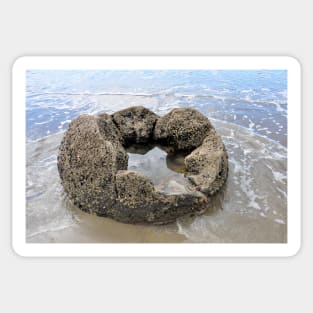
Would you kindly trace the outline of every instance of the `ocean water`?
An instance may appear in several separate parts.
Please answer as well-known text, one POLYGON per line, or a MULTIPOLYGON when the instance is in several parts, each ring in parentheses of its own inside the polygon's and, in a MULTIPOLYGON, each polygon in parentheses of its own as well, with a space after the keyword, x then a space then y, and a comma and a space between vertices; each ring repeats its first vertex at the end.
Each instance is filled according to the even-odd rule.
MULTIPOLYGON (((252 70, 232 71, 203 71, 67 71, 26 71, 26 147, 27 153, 26 168, 26 238, 28 242, 287 242, 287 71, 252 70), (216 129, 222 137, 228 151, 230 171, 227 183, 218 195, 212 198, 212 208, 202 216, 180 218, 176 223, 162 226, 128 225, 82 212, 72 205, 63 192, 57 170, 57 159, 58 147, 70 121, 81 114, 111 113, 133 105, 143 105, 161 116, 178 107, 191 107, 200 111, 209 118, 216 129)), ((129 168, 140 171, 154 179, 159 179, 155 183, 172 192, 178 189, 177 181, 182 180, 182 176, 172 171, 177 160, 170 160, 162 149, 154 148, 144 154, 140 153, 130 154, 129 168)))

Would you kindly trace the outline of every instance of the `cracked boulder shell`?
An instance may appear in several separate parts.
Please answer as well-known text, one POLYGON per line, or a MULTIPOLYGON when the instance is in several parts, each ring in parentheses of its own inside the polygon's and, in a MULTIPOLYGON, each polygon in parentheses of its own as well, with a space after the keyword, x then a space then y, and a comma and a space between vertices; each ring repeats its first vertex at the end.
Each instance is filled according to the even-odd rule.
POLYGON ((71 122, 64 136, 59 149, 58 162, 58 168, 62 184, 66 193, 74 204, 84 211, 128 223, 142 223, 163 224, 173 222, 179 217, 187 214, 204 212, 210 205, 210 196, 219 190, 227 178, 228 168, 227 153, 221 139, 207 118, 199 112, 193 109, 175 109, 165 116, 161 117, 141 106, 137 106, 122 110, 111 115, 103 114, 96 116, 82 115, 71 122), (174 151, 188 151, 185 161, 187 171, 185 175, 190 179, 190 189, 183 194, 166 194, 156 189, 152 181, 147 177, 139 173, 127 170, 128 158, 125 147, 137 143, 154 143, 169 146, 174 151))
POLYGON ((138 143, 148 143, 152 138, 153 132, 158 116, 154 113, 147 109, 142 106, 136 106, 116 112, 112 116, 113 120, 119 130, 125 144, 128 145, 138 143))
POLYGON ((208 132, 212 127, 212 126, 208 119, 202 114, 196 110, 191 108, 178 108, 171 111, 163 117, 159 118, 156 124, 154 132, 154 139, 159 142, 176 150, 187 150, 189 151, 201 145, 208 132))

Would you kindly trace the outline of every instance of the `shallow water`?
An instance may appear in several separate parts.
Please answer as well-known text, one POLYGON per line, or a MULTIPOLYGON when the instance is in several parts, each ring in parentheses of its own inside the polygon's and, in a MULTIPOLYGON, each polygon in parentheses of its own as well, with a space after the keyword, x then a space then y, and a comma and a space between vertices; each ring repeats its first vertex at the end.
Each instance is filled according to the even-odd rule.
MULTIPOLYGON (((126 71, 119 73, 111 72, 85 71, 29 71, 27 75, 27 145, 26 210, 27 242, 287 242, 287 106, 285 74, 281 71, 251 71, 247 73, 235 71, 162 71, 156 72, 150 71, 130 73, 126 71), (70 120, 82 113, 113 112, 131 105, 144 105, 161 115, 176 107, 194 107, 210 118, 217 131, 222 137, 228 151, 230 171, 228 180, 222 191, 212 199, 211 209, 202 216, 180 218, 175 224, 160 226, 128 225, 82 212, 70 203, 64 193, 58 175, 56 161, 59 144, 70 120)), ((151 178, 158 188, 168 193, 181 192, 186 183, 184 176, 172 170, 183 172, 182 162, 183 156, 172 158, 159 148, 155 147, 143 155, 140 151, 130 154, 129 169, 140 171, 151 178)))
POLYGON ((178 194, 191 192, 188 188, 190 184, 187 178, 185 178, 184 174, 186 170, 184 160, 185 155, 181 154, 167 154, 166 148, 159 146, 153 145, 148 147, 144 146, 130 147, 126 150, 129 156, 128 165, 128 169, 139 172, 151 179, 157 189, 158 190, 166 194, 178 194))

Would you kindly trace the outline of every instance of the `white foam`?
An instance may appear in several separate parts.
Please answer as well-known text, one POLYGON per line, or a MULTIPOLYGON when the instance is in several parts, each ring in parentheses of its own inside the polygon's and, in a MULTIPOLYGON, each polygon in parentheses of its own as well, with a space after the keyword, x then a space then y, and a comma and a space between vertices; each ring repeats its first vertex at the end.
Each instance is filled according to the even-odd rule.
POLYGON ((37 231, 35 231, 27 235, 27 239, 29 239, 33 237, 41 235, 45 233, 57 232, 68 228, 71 227, 75 226, 76 224, 73 219, 73 221, 71 222, 62 222, 64 223, 57 226, 56 227, 54 223, 43 226, 38 228, 37 231))
POLYGON ((42 125, 47 124, 53 120, 51 119, 49 119, 49 120, 41 122, 37 122, 33 123, 36 125, 42 125))
POLYGON ((243 89, 245 90, 241 90, 240 92, 245 94, 246 93, 250 93, 253 91, 250 89, 246 89, 248 90, 243 89))
POLYGON ((287 178, 287 176, 286 175, 281 173, 282 172, 275 171, 270 165, 266 164, 266 166, 270 169, 275 180, 279 182, 284 184, 286 182, 287 178))
POLYGON ((192 223, 185 225, 182 221, 178 219, 176 223, 178 228, 178 233, 184 235, 190 240, 194 242, 222 242, 221 238, 216 234, 216 230, 217 230, 219 225, 209 216, 201 216, 195 218, 192 223))
POLYGON ((255 124, 255 123, 252 122, 250 118, 249 121, 249 128, 252 130, 255 124))
POLYGON ((58 127, 59 129, 63 128, 64 124, 69 123, 72 121, 68 119, 69 120, 66 120, 62 121, 58 127))
POLYGON ((234 158, 230 158, 232 159, 229 159, 229 161, 232 165, 233 163, 233 171, 234 173, 238 173, 242 172, 242 167, 240 163, 236 160, 234 158))
POLYGON ((281 219, 274 219, 274 223, 275 222, 279 224, 286 224, 284 223, 286 222, 281 219))

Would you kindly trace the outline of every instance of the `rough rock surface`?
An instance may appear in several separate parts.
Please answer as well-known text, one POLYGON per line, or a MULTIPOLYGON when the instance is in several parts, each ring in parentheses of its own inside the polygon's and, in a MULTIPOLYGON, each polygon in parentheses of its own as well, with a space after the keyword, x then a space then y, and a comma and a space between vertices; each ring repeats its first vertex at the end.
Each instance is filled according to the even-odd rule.
POLYGON ((228 171, 228 158, 226 150, 221 138, 212 127, 207 134, 202 144, 185 158, 185 165, 188 171, 186 175, 197 188, 200 191, 208 195, 212 195, 219 190, 227 179, 228 171))
POLYGON ((102 215, 106 215, 107 208, 113 206, 116 200, 115 181, 115 175, 118 169, 127 169, 128 156, 123 147, 117 140, 116 132, 118 131, 108 116, 98 118, 93 116, 81 115, 70 124, 66 133, 60 146, 58 160, 58 168, 64 189, 75 205, 85 211, 92 212, 102 215), (104 132, 104 124, 106 129, 104 132))
POLYGON ((113 121, 112 117, 110 115, 103 113, 105 114, 98 115, 98 119, 97 120, 100 133, 104 139, 110 141, 116 151, 117 155, 117 170, 127 168, 128 162, 128 156, 123 146, 124 142, 123 137, 122 137, 120 132, 113 121))
POLYGON ((227 154, 223 143, 221 139, 205 116, 193 109, 175 109, 165 116, 160 118, 152 112, 142 107, 133 107, 128 109, 117 112, 111 116, 107 114, 102 114, 97 116, 81 115, 70 124, 59 148, 58 165, 59 174, 65 191, 73 202, 82 210, 102 216, 110 217, 121 222, 132 223, 147 223, 162 224, 171 222, 181 216, 191 213, 201 213, 208 207, 210 200, 207 196, 214 194, 223 184, 227 178, 228 168, 227 154), (190 191, 179 194, 166 194, 157 190, 150 179, 139 173, 127 170, 128 156, 124 148, 130 144, 143 143, 151 143, 155 140, 159 141, 177 151, 184 150, 191 154, 185 156, 186 175, 191 182, 190 191))
POLYGON ((189 213, 198 213, 204 210, 208 200, 200 193, 192 193, 176 195, 166 195, 156 190, 151 180, 142 174, 132 171, 119 171, 116 176, 117 203, 114 214, 115 218, 120 221, 134 223, 139 223, 144 221, 157 224, 160 224, 172 222, 179 217, 189 213))
POLYGON ((187 108, 177 108, 179 109, 174 109, 164 116, 158 119, 155 126, 154 133, 154 139, 167 146, 171 146, 176 150, 191 150, 201 145, 203 140, 206 136, 207 133, 212 126, 207 118, 195 109, 187 108))
POLYGON ((153 135, 153 130, 158 117, 156 114, 147 109, 142 106, 135 106, 117 112, 113 114, 113 119, 115 123, 120 131, 124 141, 127 146, 134 143, 146 143, 150 141, 153 135))

